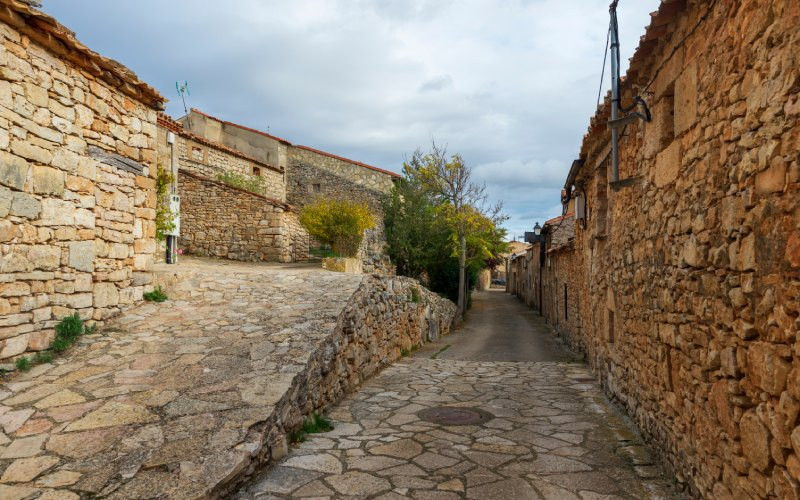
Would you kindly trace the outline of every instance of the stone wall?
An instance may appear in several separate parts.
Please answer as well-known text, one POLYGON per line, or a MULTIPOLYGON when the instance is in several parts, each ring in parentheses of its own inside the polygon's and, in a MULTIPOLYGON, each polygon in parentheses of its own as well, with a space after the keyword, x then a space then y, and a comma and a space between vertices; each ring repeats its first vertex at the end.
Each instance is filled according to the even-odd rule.
POLYGON ((328 181, 322 176, 319 181, 314 178, 315 172, 327 172, 358 186, 381 193, 388 193, 393 185, 393 179, 397 177, 397 174, 355 161, 340 157, 303 146, 292 146, 289 151, 288 163, 292 182, 296 184, 305 185, 305 190, 294 187, 292 192, 300 197, 305 193, 314 193, 314 183, 323 183, 323 188, 327 190, 334 194, 339 187, 327 185, 328 181), (313 171, 303 167, 309 167, 313 167, 313 171), (296 173, 291 171, 297 167, 296 173))
POLYGON ((85 319, 102 321, 119 311, 121 307, 141 299, 154 248, 156 107, 160 107, 162 98, 116 62, 105 59, 82 46, 64 26, 24 4, 4 2, 0 16, 0 145, 0 362, 3 368, 24 352, 46 349, 54 336, 53 326, 63 317, 76 311, 85 319))
POLYGON ((289 214, 289 206, 267 198, 181 169, 179 176, 179 192, 181 196, 181 227, 178 246, 190 254, 244 261, 271 261, 289 262, 307 259, 307 236, 299 225, 296 214, 289 214))
MULTIPOLYGON (((367 187, 356 180, 342 177, 321 167, 317 164, 303 163, 307 161, 316 161, 327 157, 307 152, 309 156, 292 157, 287 173, 287 199, 300 206, 310 203, 319 197, 333 199, 347 199, 367 204, 377 223, 377 228, 366 231, 357 255, 362 260, 364 272, 369 273, 376 272, 386 274, 393 274, 393 269, 389 260, 385 253, 385 239, 383 227, 382 199, 386 192, 375 190, 367 187)), ((363 171, 364 167, 357 167, 363 171)))
POLYGON ((259 161, 236 150, 191 133, 183 129, 181 124, 162 114, 158 118, 158 152, 159 164, 165 168, 169 168, 171 155, 175 154, 175 159, 178 168, 213 179, 224 173, 232 173, 254 180, 261 179, 266 189, 258 193, 281 202, 286 201, 286 187, 283 170, 259 161), (174 133, 174 145, 167 144, 168 131, 174 133))
POLYGON ((694 495, 710 498, 798 498, 800 494, 800 359, 797 340, 800 323, 800 133, 800 3, 789 1, 696 2, 662 4, 632 62, 623 89, 623 106, 630 102, 634 91, 648 98, 654 121, 630 125, 620 145, 620 179, 630 179, 626 185, 611 185, 608 161, 608 101, 595 118, 580 150, 584 162, 574 177, 575 192, 586 200, 586 225, 577 227, 571 276, 580 292, 581 343, 606 390, 624 406, 674 471, 680 484, 694 495))
MULTIPOLYGON (((263 464, 283 457, 287 450, 287 433, 299 427, 305 418, 314 413, 320 413, 357 389, 363 381, 413 349, 449 333, 456 310, 455 304, 426 289, 415 280, 403 277, 367 275, 362 280, 358 289, 350 298, 330 335, 317 345, 276 406, 275 410, 257 435, 252 429, 249 436, 258 452, 252 461, 263 464), (415 303, 412 288, 420 295, 415 303)), ((249 467, 240 467, 238 473, 216 487, 219 493, 231 491, 257 469, 254 464, 249 467)))

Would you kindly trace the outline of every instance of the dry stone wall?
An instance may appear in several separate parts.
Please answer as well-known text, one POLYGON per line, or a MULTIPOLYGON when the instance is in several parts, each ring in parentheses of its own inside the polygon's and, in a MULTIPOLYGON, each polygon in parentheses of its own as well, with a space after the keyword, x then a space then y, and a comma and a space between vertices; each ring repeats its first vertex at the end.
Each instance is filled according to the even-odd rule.
MULTIPOLYGON (((352 184, 377 192, 388 193, 392 188, 393 180, 397 175, 374 167, 302 146, 292 146, 289 150, 289 156, 288 161, 290 170, 296 166, 310 166, 319 171, 325 171, 348 181, 352 184)), ((292 173, 295 182, 306 182, 310 185, 314 183, 313 174, 306 169, 302 169, 292 173)), ((294 194, 302 194, 299 190, 294 194)), ((334 190, 333 186, 328 189, 334 190)))
POLYGON ((66 29, 53 34, 44 33, 30 20, 41 15, 19 3, 3 8, 2 19, 12 19, 14 26, 0 21, 0 241, 0 364, 4 368, 23 352, 46 349, 54 336, 53 326, 63 317, 76 311, 84 318, 101 321, 141 298, 154 251, 155 181, 156 103, 144 104, 128 95, 140 93, 137 81, 124 82, 114 75, 120 65, 85 51, 66 29), (95 75, 85 65, 104 63, 109 71, 95 75), (35 40, 42 40, 66 55, 63 59, 35 40), (119 89, 106 82, 105 78, 119 83, 119 89), (26 11, 22 18, 11 9, 26 11), (109 152, 121 156, 110 159, 109 152))
POLYGON ((256 470, 255 464, 263 464, 283 457, 287 451, 287 433, 298 428, 306 417, 314 413, 320 413, 358 388, 363 381, 413 349, 449 333, 456 311, 455 304, 426 289, 413 279, 380 275, 366 275, 339 316, 333 332, 317 345, 278 403, 269 420, 248 434, 251 449, 259 450, 251 467, 240 467, 237 473, 218 485, 216 491, 222 493, 231 491, 256 470))
MULTIPOLYGON (((366 231, 357 255, 362 261, 364 272, 369 273, 376 272, 386 274, 393 274, 393 268, 385 252, 385 237, 383 227, 383 215, 381 207, 382 198, 388 191, 377 191, 353 179, 342 177, 314 163, 306 163, 302 161, 314 161, 322 159, 328 159, 334 162, 343 162, 318 154, 306 152, 309 156, 293 157, 287 172, 287 199, 300 206, 310 203, 319 197, 333 199, 347 199, 367 204, 377 223, 377 227, 366 231)), ((389 180, 388 189, 391 189, 391 180, 386 174, 379 174, 389 180)), ((361 170, 367 170, 363 167, 350 165, 361 170)))
POLYGON ((253 193, 229 186, 224 183, 181 170, 179 189, 181 197, 181 227, 179 239, 179 247, 190 254, 244 261, 259 261, 290 262, 307 259, 308 247, 308 237, 300 225, 296 214, 289 212, 289 206, 253 193))
POLYGON ((620 178, 633 180, 626 186, 610 186, 607 134, 608 104, 596 117, 580 151, 585 161, 576 179, 577 193, 586 198, 587 224, 576 229, 572 278, 579 290, 581 325, 580 342, 608 392, 622 403, 692 495, 710 498, 800 498, 800 336, 800 127, 800 3, 794 1, 690 2, 683 9, 664 4, 631 64, 623 95, 623 104, 649 84, 653 123, 630 125, 621 144, 620 178))

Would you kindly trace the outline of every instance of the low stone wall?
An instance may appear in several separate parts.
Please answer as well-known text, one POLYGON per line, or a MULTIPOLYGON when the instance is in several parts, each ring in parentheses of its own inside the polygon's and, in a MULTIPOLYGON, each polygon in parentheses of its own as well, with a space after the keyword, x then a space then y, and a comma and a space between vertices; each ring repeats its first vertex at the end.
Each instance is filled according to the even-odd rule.
POLYGON ((195 255, 217 257, 243 261, 257 261, 292 262, 297 255, 302 259, 307 258, 307 238, 302 237, 294 214, 289 214, 287 205, 186 171, 181 169, 179 177, 179 192, 181 196, 181 223, 179 245, 185 252, 195 255))
POLYGON ((275 407, 275 411, 266 422, 250 429, 244 448, 255 450, 251 461, 239 467, 240 472, 217 484, 213 492, 223 496, 256 472, 257 467, 282 458, 288 451, 287 434, 300 426, 305 418, 313 413, 320 413, 358 388, 363 381, 416 347, 448 334, 456 312, 455 304, 426 289, 411 278, 366 275, 340 315, 334 329, 316 348, 275 407))

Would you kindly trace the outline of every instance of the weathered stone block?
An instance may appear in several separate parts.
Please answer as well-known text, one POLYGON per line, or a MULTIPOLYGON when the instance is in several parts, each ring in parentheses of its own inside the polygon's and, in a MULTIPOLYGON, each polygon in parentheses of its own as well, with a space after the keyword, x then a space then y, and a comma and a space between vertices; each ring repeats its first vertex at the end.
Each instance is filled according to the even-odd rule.
POLYGON ((94 307, 99 308, 119 305, 119 289, 112 283, 97 283, 94 285, 93 300, 94 307))
POLYGON ((41 351, 47 349, 55 338, 55 330, 41 330, 36 332, 32 332, 28 334, 28 344, 27 349, 33 351, 41 351))
POLYGON ((785 162, 781 161, 776 161, 768 169, 756 175, 755 184, 756 193, 763 195, 778 192, 782 192, 786 186, 786 180, 787 166, 785 162))
POLYGON ((666 149, 657 155, 655 167, 655 176, 654 181, 656 186, 660 188, 668 185, 674 182, 678 177, 681 168, 680 145, 678 141, 673 141, 666 149))
POLYGON ((74 204, 69 201, 51 198, 42 200, 42 216, 41 218, 42 224, 49 226, 68 225, 75 225, 75 215, 77 210, 74 204))
POLYGON ((4 283, 0 284, 0 297, 13 297, 24 296, 29 295, 31 291, 30 287, 27 283, 23 282, 13 282, 11 283, 4 283))
POLYGON ((742 444, 742 449, 745 455, 756 468, 761 471, 765 471, 771 465, 772 461, 769 445, 770 434, 767 428, 760 420, 757 414, 754 410, 749 410, 743 416, 740 423, 740 432, 742 444))
POLYGON ((24 353, 26 351, 28 344, 28 334, 23 334, 2 341, 2 348, 0 351, 0 359, 4 359, 24 353))
POLYGON ((91 272, 94 271, 95 249, 95 244, 93 240, 87 241, 74 241, 69 244, 69 258, 68 262, 69 266, 79 271, 91 272))
POLYGON ((52 246, 40 245, 30 247, 27 256, 34 269, 43 270, 57 270, 60 264, 61 252, 61 248, 52 246))
POLYGON ((53 158, 53 156, 51 152, 30 142, 17 140, 17 141, 12 142, 11 149, 14 154, 31 161, 43 164, 50 164, 53 158))
POLYGON ((59 196, 63 195, 65 184, 65 175, 63 171, 51 167, 41 166, 32 166, 33 192, 40 194, 51 194, 59 196))
POLYGON ((747 353, 747 368, 746 373, 751 382, 757 387, 774 396, 780 396, 781 392, 786 388, 788 376, 792 368, 791 364, 780 356, 775 348, 772 344, 765 342, 754 342, 750 344, 747 353))
POLYGON ((23 190, 27 178, 29 167, 28 162, 18 156, 5 152, 0 152, 0 184, 2 184, 16 190, 23 190))
POLYGON ((25 193, 18 192, 13 194, 9 214, 30 219, 37 219, 42 209, 41 202, 37 199, 25 193))
POLYGON ((47 90, 36 84, 27 82, 25 84, 25 94, 28 101, 36 106, 46 108, 48 104, 49 99, 47 90))

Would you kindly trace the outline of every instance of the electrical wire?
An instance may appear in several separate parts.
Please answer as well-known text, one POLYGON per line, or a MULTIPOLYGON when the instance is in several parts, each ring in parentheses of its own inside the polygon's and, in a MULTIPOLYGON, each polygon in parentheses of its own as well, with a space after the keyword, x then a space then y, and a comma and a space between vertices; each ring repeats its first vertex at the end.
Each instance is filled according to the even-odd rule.
POLYGON ((597 106, 599 109, 603 85, 604 78, 604 74, 606 66, 610 37, 611 31, 611 27, 609 26, 606 43, 602 68, 597 100, 597 106))

